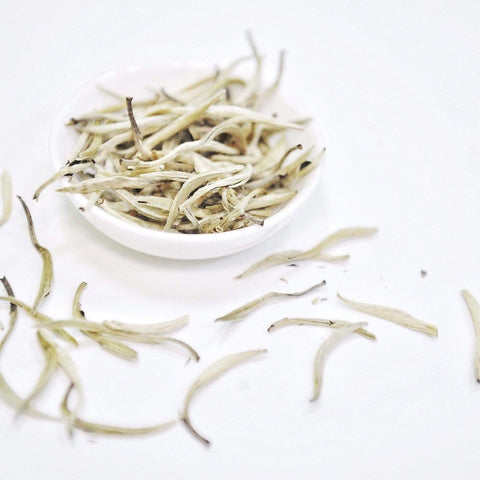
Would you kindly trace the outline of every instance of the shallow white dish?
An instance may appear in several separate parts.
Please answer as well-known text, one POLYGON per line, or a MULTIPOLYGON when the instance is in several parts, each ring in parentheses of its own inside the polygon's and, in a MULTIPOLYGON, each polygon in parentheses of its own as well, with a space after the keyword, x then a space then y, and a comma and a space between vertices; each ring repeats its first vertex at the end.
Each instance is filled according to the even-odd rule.
MULTIPOLYGON (((235 253, 253 246, 268 238, 280 229, 305 203, 307 199, 317 186, 321 171, 321 164, 299 183, 297 195, 275 214, 266 219, 263 226, 253 225, 239 230, 210 234, 186 234, 153 230, 129 223, 113 216, 96 206, 82 213, 79 209, 87 204, 86 198, 80 194, 67 194, 81 215, 101 232, 117 242, 132 249, 155 256, 178 259, 202 259, 219 257, 235 253)), ((113 100, 95 86, 100 85, 117 92, 136 98, 144 98, 152 95, 148 87, 158 87, 162 86, 171 91, 177 87, 212 70, 203 64, 189 63, 175 63, 168 66, 118 68, 79 88, 64 105, 58 114, 52 128, 50 143, 51 156, 55 169, 64 166, 72 151, 78 135, 72 128, 65 126, 69 119, 87 111, 107 104, 113 100)), ((278 94, 268 107, 264 109, 266 113, 278 113, 280 118, 288 120, 302 117, 278 94)), ((306 148, 312 145, 323 146, 318 134, 314 134, 310 126, 302 132, 295 132, 291 144, 302 143, 306 148)))

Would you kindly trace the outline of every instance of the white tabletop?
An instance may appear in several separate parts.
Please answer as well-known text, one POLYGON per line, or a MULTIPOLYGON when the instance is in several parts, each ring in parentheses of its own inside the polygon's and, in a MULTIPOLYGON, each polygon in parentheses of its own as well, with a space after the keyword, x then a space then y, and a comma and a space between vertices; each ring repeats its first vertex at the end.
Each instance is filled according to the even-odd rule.
MULTIPOLYGON (((2 150, 0 168, 11 171, 15 191, 30 201, 40 241, 52 251, 55 265, 55 286, 44 310, 56 318, 68 318, 73 291, 82 280, 89 284, 82 304, 92 320, 157 321, 190 313, 192 323, 177 336, 192 343, 201 352, 201 363, 185 363, 185 355, 162 347, 138 346, 139 360, 131 364, 108 355, 85 339, 73 354, 85 384, 86 400, 82 415, 89 420, 136 426, 176 418, 188 386, 204 367, 224 354, 255 348, 268 348, 268 355, 232 371, 203 391, 191 405, 192 422, 213 444, 207 449, 180 425, 165 433, 141 438, 94 437, 79 431, 69 440, 63 426, 24 417, 14 420, 12 410, 0 402, 1 479, 145 479, 438 478, 477 478, 480 465, 480 389, 473 377, 474 332, 459 290, 467 288, 480 298, 480 186, 479 23, 480 7, 477 2, 386 1, 204 2, 119 1, 71 2, 10 2, 2 6, 2 72, 0 78, 2 150), (325 127, 327 148, 323 180, 309 207, 276 236, 248 251, 218 260, 183 262, 148 257, 115 244, 86 223, 63 196, 50 188, 36 205, 29 198, 39 183, 52 173, 48 149, 49 130, 56 113, 77 86, 118 65, 195 60, 215 64, 242 55, 248 48, 242 34, 251 28, 259 46, 273 65, 279 49, 287 50, 287 66, 281 92, 325 127), (267 254, 287 248, 306 248, 339 227, 378 226, 376 238, 348 243, 337 250, 351 253, 350 261, 340 264, 305 263, 297 267, 278 267, 238 282, 232 276, 267 254), (330 331, 308 327, 290 327, 268 335, 265 328, 284 315, 366 320, 378 339, 376 344, 359 337, 345 342, 328 358, 321 398, 311 405, 313 355, 330 331), (437 340, 346 308, 335 297, 337 290, 354 299, 396 306, 440 327, 437 340), (212 321, 241 303, 270 290, 295 291, 326 278, 328 287, 318 294, 264 308, 231 329, 212 321), (329 299, 312 306, 315 295, 329 299)), ((40 274, 40 258, 30 245, 22 212, 16 203, 13 216, 0 232, 0 275, 7 275, 18 297, 33 302, 40 274)), ((22 314, 16 334, 2 355, 1 371, 22 395, 29 391, 43 365, 30 319, 22 314)), ((44 409, 55 413, 68 382, 60 373, 37 403, 44 409)), ((0 316, 6 324, 8 305, 0 305, 0 316)))

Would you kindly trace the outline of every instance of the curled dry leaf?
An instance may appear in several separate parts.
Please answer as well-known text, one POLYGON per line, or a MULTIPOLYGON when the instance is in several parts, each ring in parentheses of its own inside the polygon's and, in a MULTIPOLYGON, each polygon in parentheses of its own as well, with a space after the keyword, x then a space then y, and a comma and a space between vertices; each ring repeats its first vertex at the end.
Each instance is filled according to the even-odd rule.
POLYGON ((353 228, 347 228, 339 230, 328 236, 322 240, 312 248, 306 251, 296 250, 290 250, 281 252, 271 255, 260 261, 250 266, 246 271, 235 277, 237 280, 271 267, 282 264, 287 264, 298 261, 311 259, 332 262, 345 260, 349 258, 348 254, 337 256, 329 254, 325 251, 341 242, 353 239, 369 237, 377 232, 376 228, 355 227, 353 228))
POLYGON ((197 379, 190 387, 185 398, 181 419, 194 436, 209 446, 210 441, 198 433, 196 429, 192 425, 189 414, 189 409, 191 401, 198 391, 225 373, 229 370, 243 362, 248 360, 260 354, 267 353, 267 350, 254 350, 250 351, 246 351, 233 354, 223 357, 212 364, 203 371, 197 379))
POLYGON ((338 298, 353 309, 384 319, 402 326, 406 328, 420 332, 433 337, 438 336, 438 330, 436 326, 422 321, 403 311, 390 307, 379 305, 368 304, 350 300, 345 298, 338 293, 337 294, 338 298))
POLYGON ((341 327, 327 338, 321 345, 317 352, 314 362, 314 382, 313 393, 311 401, 315 401, 319 397, 323 380, 323 374, 326 357, 339 343, 359 329, 368 325, 368 322, 359 322, 357 323, 350 323, 341 327))
POLYGON ((302 291, 292 293, 274 292, 270 292, 237 308, 225 315, 215 320, 216 321, 237 321, 247 317, 250 313, 275 299, 286 299, 292 297, 302 296, 310 293, 327 284, 325 280, 302 291))
MULTIPOLYGON (((327 327, 331 328, 338 329, 351 324, 352 323, 347 321, 341 320, 336 320, 312 318, 283 318, 271 324, 267 331, 271 332, 283 327, 288 326, 294 325, 301 326, 307 325, 308 326, 318 326, 327 327)), ((375 335, 367 330, 362 328, 357 328, 354 332, 365 337, 371 340, 376 340, 375 335)))
POLYGON ((474 328, 476 339, 474 358, 474 371, 476 380, 480 383, 480 306, 478 302, 474 296, 467 290, 462 290, 461 292, 464 299, 466 303, 473 321, 474 328))

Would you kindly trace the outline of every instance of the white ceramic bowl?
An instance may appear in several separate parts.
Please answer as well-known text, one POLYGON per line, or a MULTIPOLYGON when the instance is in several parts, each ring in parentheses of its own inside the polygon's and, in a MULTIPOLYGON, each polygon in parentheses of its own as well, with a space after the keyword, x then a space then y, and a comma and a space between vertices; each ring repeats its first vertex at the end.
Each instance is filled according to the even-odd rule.
MULTIPOLYGON (((155 256, 178 259, 202 259, 219 257, 235 253, 253 246, 271 236, 287 223, 290 218, 305 205, 307 199, 317 186, 321 171, 320 165, 298 184, 298 194, 274 215, 266 219, 263 226, 253 225, 239 230, 209 234, 184 234, 173 232, 166 232, 150 229, 117 218, 96 206, 82 213, 78 208, 86 206, 87 200, 82 194, 67 194, 81 215, 101 232, 120 244, 141 252, 155 256)), ((63 106, 57 116, 52 128, 50 143, 51 156, 55 169, 62 167, 71 154, 78 135, 72 128, 65 126, 70 118, 113 101, 95 86, 101 85, 112 90, 138 99, 152 96, 148 87, 163 87, 172 92, 176 87, 213 70, 202 64, 190 63, 175 63, 169 66, 118 68, 103 75, 94 82, 86 84, 79 88, 63 106)), ((276 112, 283 120, 303 117, 278 95, 264 111, 270 113, 276 112)), ((304 132, 294 132, 291 138, 292 144, 301 143, 306 147, 313 145, 322 146, 319 137, 308 127, 304 132)))

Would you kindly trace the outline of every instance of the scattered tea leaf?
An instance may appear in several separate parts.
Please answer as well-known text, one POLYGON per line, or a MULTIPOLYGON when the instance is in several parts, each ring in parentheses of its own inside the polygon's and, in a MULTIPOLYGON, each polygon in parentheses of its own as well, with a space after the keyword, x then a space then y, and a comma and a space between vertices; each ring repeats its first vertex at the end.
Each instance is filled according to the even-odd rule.
POLYGON ((83 329, 82 332, 97 343, 106 351, 126 360, 134 360, 138 358, 138 354, 137 351, 124 344, 124 343, 117 340, 106 338, 99 333, 84 331, 83 329))
POLYGON ((480 306, 478 302, 474 296, 467 290, 462 290, 461 292, 466 303, 473 321, 474 328, 476 339, 474 358, 474 371, 476 380, 480 383, 480 306))
POLYGON ((70 416, 64 416, 66 423, 67 429, 71 435, 72 434, 74 422, 77 413, 83 403, 84 396, 82 384, 75 364, 69 354, 54 342, 49 333, 43 329, 37 330, 37 336, 43 348, 51 351, 51 355, 54 356, 59 367, 65 374, 78 393, 78 400, 74 411, 72 411, 70 416))
POLYGON ((17 197, 22 205, 27 219, 28 226, 31 242, 42 258, 43 265, 39 289, 31 310, 36 311, 41 304, 50 292, 53 279, 53 267, 52 258, 49 250, 39 244, 35 232, 33 222, 30 211, 23 199, 17 195, 17 197))
POLYGON ((173 426, 176 422, 175 420, 147 427, 139 427, 135 428, 129 427, 122 427, 95 423, 84 420, 75 415, 74 412, 69 409, 68 404, 69 397, 74 387, 71 383, 63 399, 61 406, 63 417, 71 420, 74 427, 87 432, 92 433, 108 435, 118 435, 135 436, 149 434, 163 431, 173 426))
POLYGON ((106 351, 127 360, 135 360, 138 356, 137 352, 121 342, 117 340, 105 338, 101 333, 107 331, 99 324, 87 321, 81 306, 80 299, 83 292, 87 285, 87 282, 81 282, 77 288, 74 297, 72 307, 72 314, 74 321, 80 322, 79 325, 83 325, 87 324, 87 327, 93 327, 93 331, 89 329, 81 329, 82 333, 97 343, 102 348, 106 351))
POLYGON ((356 228, 346 228, 338 231, 328 236, 312 248, 306 251, 296 250, 283 251, 269 256, 262 260, 252 265, 245 271, 234 278, 240 279, 268 268, 282 264, 287 264, 290 266, 297 266, 296 263, 288 263, 294 261, 294 262, 312 259, 332 262, 345 260, 349 258, 348 254, 338 256, 328 254, 324 251, 344 241, 354 239, 368 237, 376 233, 378 229, 374 228, 354 227, 356 228))
POLYGON ((59 419, 53 416, 44 413, 30 406, 23 407, 24 401, 12 388, 7 382, 2 374, 0 372, 0 397, 3 401, 5 403, 11 407, 17 412, 21 408, 23 413, 36 418, 45 420, 58 421, 59 419))
POLYGON ((29 408, 31 404, 36 398, 45 388, 59 365, 58 359, 55 349, 47 348, 43 339, 37 332, 37 339, 42 349, 44 356, 44 364, 37 381, 33 388, 18 408, 17 413, 18 415, 29 408))
POLYGON ((302 291, 292 293, 276 292, 270 292, 237 308, 225 315, 216 319, 215 321, 237 321, 247 317, 250 313, 275 299, 286 299, 291 297, 302 296, 308 294, 317 289, 326 285, 325 280, 302 291))
MULTIPOLYGON (((9 324, 5 333, 0 343, 0 352, 2 351, 5 344, 10 337, 16 325, 18 313, 18 309, 16 304, 10 302, 10 317, 9 324)), ((5 276, 0 279, 9 297, 15 297, 13 290, 10 284, 5 276)))
POLYGON ((113 320, 114 321, 104 321, 103 325, 111 330, 143 334, 166 334, 180 329, 186 326, 189 321, 189 316, 186 315, 174 320, 165 322, 160 322, 148 324, 135 324, 122 322, 113 320))
POLYGON ((185 398, 181 419, 194 436, 209 446, 210 441, 198 433, 191 423, 189 413, 189 409, 191 401, 198 391, 210 383, 229 370, 243 362, 261 354, 267 353, 267 350, 255 350, 251 351, 246 351, 233 354, 223 357, 215 362, 205 369, 191 386, 188 391, 185 398))
POLYGON ((11 214, 12 208, 12 187, 10 175, 7 171, 3 171, 1 178, 1 187, 3 206, 3 212, 0 218, 0 227, 7 222, 11 214))
MULTIPOLYGON (((34 311, 32 307, 14 297, 8 296, 0 296, 0 301, 6 301, 19 307, 23 309, 28 315, 39 323, 41 327, 48 327, 50 324, 55 323, 52 318, 38 311, 34 311)), ((59 327, 60 328, 55 329, 55 334, 60 338, 74 345, 74 346, 78 346, 76 339, 63 329, 59 327)))
POLYGON ((368 325, 368 322, 360 322, 356 323, 351 323, 343 326, 337 331, 330 335, 321 345, 316 354, 314 364, 314 383, 313 394, 311 400, 313 402, 319 397, 323 380, 323 375, 326 357, 339 343, 359 329, 368 325))
MULTIPOLYGON (((267 331, 270 332, 286 326, 295 325, 301 326, 305 325, 312 326, 318 326, 334 328, 342 328, 347 325, 351 325, 351 322, 340 320, 321 319, 313 318, 283 318, 271 324, 267 331)), ((362 328, 358 328, 354 332, 365 337, 372 340, 376 340, 375 335, 368 331, 362 328)))
POLYGON ((346 299, 337 293, 338 298, 354 309, 389 321, 397 324, 409 329, 417 331, 433 337, 438 336, 438 330, 436 326, 427 323, 413 317, 409 314, 400 310, 390 307, 363 303, 346 299))

